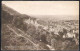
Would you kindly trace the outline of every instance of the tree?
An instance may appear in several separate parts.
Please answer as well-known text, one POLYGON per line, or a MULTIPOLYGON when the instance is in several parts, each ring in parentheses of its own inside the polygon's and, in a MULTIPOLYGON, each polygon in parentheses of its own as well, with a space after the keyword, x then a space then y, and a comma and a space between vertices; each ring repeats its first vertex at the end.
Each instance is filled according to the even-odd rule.
POLYGON ((67 34, 67 30, 63 28, 63 33, 66 34, 67 34))
POLYGON ((42 35, 41 36, 41 41, 47 44, 48 44, 47 40, 46 39, 46 35, 44 34, 42 35))

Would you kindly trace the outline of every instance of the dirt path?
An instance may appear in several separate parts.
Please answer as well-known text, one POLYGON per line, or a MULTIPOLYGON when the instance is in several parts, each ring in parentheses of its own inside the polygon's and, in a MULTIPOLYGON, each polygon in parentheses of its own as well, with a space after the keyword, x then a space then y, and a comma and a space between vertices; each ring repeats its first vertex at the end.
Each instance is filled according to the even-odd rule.
MULTIPOLYGON (((24 37, 26 40, 29 40, 34 46, 37 50, 39 50, 38 46, 39 47, 39 44, 34 43, 32 40, 30 40, 31 38, 30 36, 27 35, 27 33, 24 33, 22 30, 15 28, 10 25, 7 25, 8 28, 9 28, 9 30, 13 31, 13 33, 15 33, 18 36, 24 37), (25 34, 26 34, 26 35, 25 34)), ((46 45, 50 50, 56 50, 49 45, 46 45)))
POLYGON ((23 35, 25 34, 18 34, 18 32, 17 32, 12 28, 8 25, 6 26, 18 36, 21 36, 30 41, 34 46, 35 47, 37 48, 37 44, 36 44, 28 38, 23 35))

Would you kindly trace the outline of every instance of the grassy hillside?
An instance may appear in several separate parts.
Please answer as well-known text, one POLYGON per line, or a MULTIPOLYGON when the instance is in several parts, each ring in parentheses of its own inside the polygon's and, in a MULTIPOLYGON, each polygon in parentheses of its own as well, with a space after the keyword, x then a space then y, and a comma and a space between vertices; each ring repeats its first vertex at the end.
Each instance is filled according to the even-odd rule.
POLYGON ((71 21, 67 22, 69 21, 65 22, 67 21, 57 22, 52 22, 54 23, 50 22, 45 22, 42 20, 40 20, 38 21, 39 26, 37 27, 34 22, 38 22, 36 20, 38 18, 34 18, 28 15, 17 13, 19 12, 15 11, 12 9, 3 4, 2 3, 1 21, 2 25, 1 23, 1 48, 4 50, 45 50, 43 49, 49 50, 53 49, 60 50, 65 50, 69 49, 73 50, 74 49, 78 49, 78 44, 79 46, 78 42, 79 38, 78 39, 79 34, 78 32, 76 33, 77 32, 73 33, 72 29, 73 30, 77 31, 78 29, 76 27, 77 26, 78 28, 78 25, 77 25, 75 26, 75 22, 73 24, 73 21, 69 22, 71 21), (77 36, 74 38, 63 38, 63 35, 66 35, 68 33, 75 34, 77 36), (24 22, 24 20, 28 21, 26 20, 34 21, 31 23, 30 21, 29 24, 24 22), (53 30, 54 28, 54 31, 50 31, 51 29, 50 30, 51 26, 50 28, 51 24, 53 28, 54 26, 53 30), (70 28, 71 26, 70 30, 72 31, 70 31, 65 28, 69 26, 70 28), (48 29, 44 29, 44 26, 49 26, 48 29), (74 27, 73 29, 74 25, 75 27, 75 29, 74 27), (57 33, 55 33, 56 31, 57 33), (58 35, 56 34, 58 33, 58 35))

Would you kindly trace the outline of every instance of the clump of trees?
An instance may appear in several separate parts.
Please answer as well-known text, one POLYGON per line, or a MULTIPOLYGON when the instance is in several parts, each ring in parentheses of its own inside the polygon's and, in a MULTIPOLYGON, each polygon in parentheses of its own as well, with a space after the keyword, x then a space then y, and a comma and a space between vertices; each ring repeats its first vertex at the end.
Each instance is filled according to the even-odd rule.
POLYGON ((27 31, 27 24, 25 24, 21 18, 16 18, 14 22, 14 26, 24 31, 27 31))
POLYGON ((3 10, 2 9, 1 16, 1 20, 2 24, 3 24, 7 23, 5 24, 12 23, 13 17, 13 15, 11 15, 7 12, 3 10))

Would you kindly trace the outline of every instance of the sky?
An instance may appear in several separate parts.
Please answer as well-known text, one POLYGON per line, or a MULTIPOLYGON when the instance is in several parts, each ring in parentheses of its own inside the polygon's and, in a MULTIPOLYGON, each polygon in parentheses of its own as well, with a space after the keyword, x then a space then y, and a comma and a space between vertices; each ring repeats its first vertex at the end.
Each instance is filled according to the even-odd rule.
POLYGON ((2 1, 2 3, 6 5, 11 8, 12 8, 17 11, 23 14, 32 15, 79 15, 79 1, 2 1))

